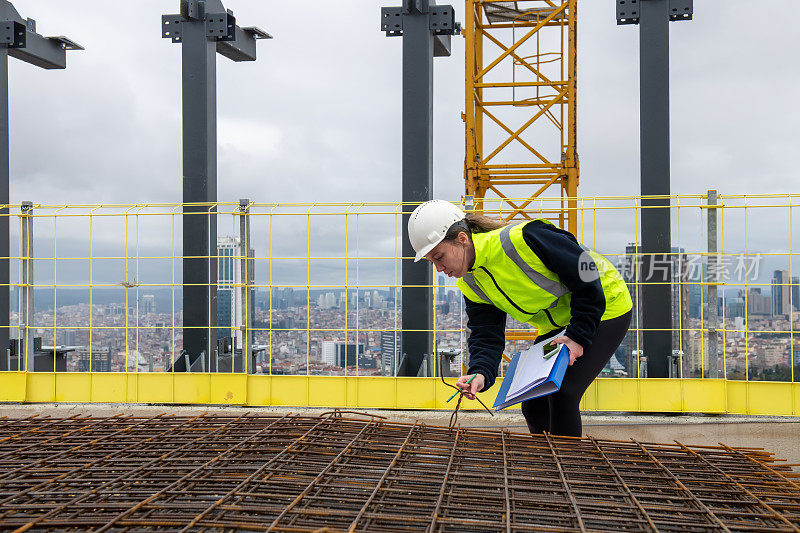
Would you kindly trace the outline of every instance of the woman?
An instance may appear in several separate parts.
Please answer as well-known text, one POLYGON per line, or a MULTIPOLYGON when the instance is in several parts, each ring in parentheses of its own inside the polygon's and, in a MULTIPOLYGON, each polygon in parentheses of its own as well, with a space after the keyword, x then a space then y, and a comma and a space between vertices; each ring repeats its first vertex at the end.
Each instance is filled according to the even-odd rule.
POLYGON ((470 400, 493 385, 505 345, 505 325, 507 315, 537 328, 537 342, 552 337, 552 342, 566 344, 570 353, 570 364, 559 392, 523 402, 521 408, 531 432, 581 437, 582 433, 579 403, 586 389, 602 370, 622 341, 630 324, 632 304, 625 282, 610 262, 599 254, 581 246, 572 234, 543 219, 507 225, 476 214, 466 214, 450 202, 433 200, 416 207, 408 222, 409 238, 416 253, 415 262, 424 258, 433 263, 437 271, 458 279, 457 284, 463 295, 468 318, 470 363, 468 373, 458 379, 457 385, 470 400), (564 335, 555 337, 564 328, 564 335))

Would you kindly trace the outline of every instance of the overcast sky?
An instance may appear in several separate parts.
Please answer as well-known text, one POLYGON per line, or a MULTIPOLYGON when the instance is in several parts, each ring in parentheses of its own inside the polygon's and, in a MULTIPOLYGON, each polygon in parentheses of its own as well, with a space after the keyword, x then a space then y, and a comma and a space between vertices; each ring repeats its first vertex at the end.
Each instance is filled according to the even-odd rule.
MULTIPOLYGON (((233 10, 240 26, 258 25, 276 38, 258 43, 258 62, 234 63, 218 54, 219 200, 246 198, 260 202, 359 201, 397 201, 400 197, 401 39, 385 37, 379 28, 381 2, 364 0, 320 1, 228 0, 224 6, 233 10)), ((179 0, 140 0, 122 3, 105 0, 14 0, 20 14, 37 20, 37 30, 44 35, 66 35, 87 49, 69 53, 66 71, 47 71, 10 59, 11 202, 64 203, 178 202, 181 198, 180 46, 160 37, 160 15, 178 12, 179 0)), ((794 98, 800 86, 800 68, 796 60, 800 3, 794 0, 762 0, 755 11, 752 0, 695 0, 693 22, 671 23, 671 165, 673 194, 701 194, 713 187, 724 193, 796 193, 796 147, 800 145, 800 100, 794 98)), ((639 194, 638 125, 638 27, 615 25, 614 0, 579 0, 578 146, 581 166, 580 196, 639 194)), ((458 200, 463 192, 463 38, 453 38, 453 57, 435 59, 434 192, 436 197, 458 200)), ((787 246, 784 229, 780 242, 762 243, 765 250, 787 246)), ((462 1, 454 3, 459 21, 464 21, 462 1)))

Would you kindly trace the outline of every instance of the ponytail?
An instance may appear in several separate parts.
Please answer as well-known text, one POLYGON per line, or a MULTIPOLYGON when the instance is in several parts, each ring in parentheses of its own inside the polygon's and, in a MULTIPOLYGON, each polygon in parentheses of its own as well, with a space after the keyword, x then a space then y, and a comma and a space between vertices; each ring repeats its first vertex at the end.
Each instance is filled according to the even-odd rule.
POLYGON ((471 234, 484 233, 507 226, 505 222, 476 213, 468 213, 463 220, 458 221, 451 226, 446 233, 445 240, 453 240, 457 237, 459 233, 463 232, 470 236, 471 234))
POLYGON ((483 233, 504 227, 508 224, 504 221, 489 217, 476 213, 468 213, 465 218, 466 223, 471 233, 483 233))

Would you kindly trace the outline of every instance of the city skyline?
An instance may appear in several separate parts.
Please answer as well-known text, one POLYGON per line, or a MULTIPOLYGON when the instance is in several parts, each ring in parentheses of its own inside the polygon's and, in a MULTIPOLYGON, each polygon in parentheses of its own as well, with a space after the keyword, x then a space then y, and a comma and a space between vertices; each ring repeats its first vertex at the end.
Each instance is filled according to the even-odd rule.
MULTIPOLYGON (((364 345, 364 358, 349 371, 385 375, 395 371, 401 354, 387 355, 387 337, 401 328, 401 315, 389 298, 390 292, 364 288, 359 293, 359 313, 352 307, 355 290, 348 291, 347 313, 340 308, 320 308, 312 298, 310 308, 305 298, 270 313, 266 290, 255 303, 254 337, 256 345, 269 347, 256 360, 259 372, 288 373, 306 373, 332 375, 347 372, 343 367, 324 363, 322 351, 322 342, 359 343, 364 345), (385 300, 375 300, 379 307, 364 305, 375 292, 383 293, 385 300), (309 329, 305 330, 307 317, 311 320, 309 329)), ((130 364, 142 358, 149 371, 164 371, 174 353, 179 354, 182 339, 180 310, 176 311, 174 329, 171 315, 154 308, 154 313, 139 312, 137 328, 135 309, 128 308, 128 328, 125 327, 125 307, 110 302, 105 305, 94 304, 93 354, 99 363, 92 367, 96 370, 119 370, 124 367, 144 371, 143 362, 130 364)), ((732 332, 746 326, 739 315, 726 314, 728 332, 726 338, 720 335, 720 353, 726 349, 730 373, 745 372, 744 359, 749 359, 752 371, 772 371, 779 367, 788 367, 790 335, 774 333, 790 330, 786 316, 772 314, 768 313, 749 315, 748 334, 732 332)), ((69 370, 87 369, 88 346, 86 318, 89 314, 88 303, 59 308, 56 344, 75 345, 77 361, 69 370)), ((441 329, 438 336, 438 350, 465 350, 465 339, 459 329, 465 318, 461 315, 461 294, 450 288, 447 292, 447 305, 437 303, 437 327, 441 329)), ((690 374, 703 368, 704 336, 699 318, 692 312, 682 322, 685 369, 690 374)), ((34 333, 43 337, 42 345, 53 345, 52 328, 42 325, 53 322, 52 312, 38 311, 35 315, 34 333)), ((616 358, 626 370, 611 371, 612 375, 635 375, 635 368, 619 350, 616 358)), ((318 289, 319 296, 336 293, 342 296, 346 292, 318 289)), ((795 312, 793 326, 800 331, 800 313, 795 312)), ((284 295, 287 288, 274 287, 273 293, 284 295)), ((513 346, 509 341, 507 351, 522 349, 525 345, 513 346)), ((636 327, 634 323, 630 335, 636 337, 636 327)), ((631 346, 623 342, 622 351, 631 346)))

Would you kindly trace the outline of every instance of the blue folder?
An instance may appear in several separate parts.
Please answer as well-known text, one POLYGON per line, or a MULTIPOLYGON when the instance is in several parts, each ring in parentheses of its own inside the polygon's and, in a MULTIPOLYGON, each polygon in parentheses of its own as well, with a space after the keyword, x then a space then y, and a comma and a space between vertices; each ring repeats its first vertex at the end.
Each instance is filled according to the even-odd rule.
POLYGON ((569 365, 569 350, 566 345, 562 345, 560 351, 552 357, 556 357, 555 363, 546 379, 531 389, 509 400, 506 399, 508 391, 511 386, 517 369, 517 365, 520 359, 521 352, 514 354, 504 377, 493 406, 494 410, 501 410, 526 400, 551 394, 559 390, 563 380, 566 370, 569 365))

